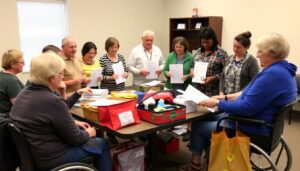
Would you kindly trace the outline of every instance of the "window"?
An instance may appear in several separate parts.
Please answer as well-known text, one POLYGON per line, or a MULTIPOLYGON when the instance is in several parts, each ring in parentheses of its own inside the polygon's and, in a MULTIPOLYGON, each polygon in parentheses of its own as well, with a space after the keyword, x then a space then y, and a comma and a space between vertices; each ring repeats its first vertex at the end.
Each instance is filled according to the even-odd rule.
POLYGON ((18 0, 17 5, 19 25, 19 31, 20 37, 21 49, 24 54, 25 64, 24 71, 27 72, 29 71, 30 61, 33 56, 40 53, 43 47, 49 44, 52 44, 60 47, 62 38, 67 35, 66 16, 66 11, 65 4, 63 0, 30 0, 32 1, 26 0, 27 1, 18 0))

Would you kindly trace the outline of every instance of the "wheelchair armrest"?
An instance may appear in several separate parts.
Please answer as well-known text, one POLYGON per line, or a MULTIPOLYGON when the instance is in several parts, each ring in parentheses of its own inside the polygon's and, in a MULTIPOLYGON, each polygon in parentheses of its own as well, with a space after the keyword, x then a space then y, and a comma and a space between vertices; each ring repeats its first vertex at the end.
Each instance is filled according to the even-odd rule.
POLYGON ((230 120, 239 122, 252 124, 257 125, 261 125, 266 126, 271 128, 274 126, 271 124, 267 123, 263 120, 255 119, 251 118, 247 118, 238 116, 228 115, 229 116, 222 117, 222 118, 218 120, 217 125, 217 129, 220 128, 220 124, 222 120, 230 120))

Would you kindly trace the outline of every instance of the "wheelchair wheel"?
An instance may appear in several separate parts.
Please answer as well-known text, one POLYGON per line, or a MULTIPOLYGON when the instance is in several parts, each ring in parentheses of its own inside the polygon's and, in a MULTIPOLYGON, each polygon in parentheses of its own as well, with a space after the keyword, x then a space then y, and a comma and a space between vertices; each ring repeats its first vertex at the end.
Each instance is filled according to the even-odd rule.
POLYGON ((250 157, 250 159, 253 169, 261 171, 262 170, 272 170, 289 171, 291 167, 292 161, 291 151, 290 150, 285 141, 281 138, 280 142, 277 146, 272 152, 270 156, 262 150, 262 149, 257 146, 251 143, 251 147, 255 149, 255 152, 251 152, 250 157))
POLYGON ((50 171, 97 171, 93 166, 83 163, 79 162, 75 162, 73 163, 68 163, 55 168, 50 171))

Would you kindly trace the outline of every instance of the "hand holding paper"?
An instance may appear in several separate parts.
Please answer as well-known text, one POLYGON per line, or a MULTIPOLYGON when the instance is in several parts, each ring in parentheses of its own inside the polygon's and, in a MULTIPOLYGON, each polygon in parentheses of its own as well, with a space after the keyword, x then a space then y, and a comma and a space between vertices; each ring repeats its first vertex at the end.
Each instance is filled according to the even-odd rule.
POLYGON ((116 81, 116 84, 119 84, 125 82, 126 80, 123 76, 124 71, 125 73, 122 62, 118 62, 118 63, 112 65, 112 66, 114 73, 114 74, 118 75, 118 76, 115 81, 116 81))
POLYGON ((192 80, 192 82, 199 83, 204 83, 205 81, 208 65, 208 63, 206 62, 195 62, 194 70, 193 75, 194 73, 194 76, 192 80))
POLYGON ((170 73, 172 73, 171 76, 171 83, 184 83, 183 79, 182 81, 183 71, 183 65, 181 64, 170 64, 170 73))
POLYGON ((98 79, 100 76, 102 72, 102 68, 100 68, 100 69, 92 71, 91 80, 87 85, 87 87, 94 87, 98 86, 98 79))
POLYGON ((217 105, 212 106, 213 102, 209 103, 211 98, 210 98, 204 94, 200 91, 195 88, 191 85, 189 85, 185 91, 183 95, 187 100, 190 100, 196 103, 196 104, 200 104, 201 106, 206 107, 209 111, 213 112, 216 110, 212 107, 214 107, 217 105))

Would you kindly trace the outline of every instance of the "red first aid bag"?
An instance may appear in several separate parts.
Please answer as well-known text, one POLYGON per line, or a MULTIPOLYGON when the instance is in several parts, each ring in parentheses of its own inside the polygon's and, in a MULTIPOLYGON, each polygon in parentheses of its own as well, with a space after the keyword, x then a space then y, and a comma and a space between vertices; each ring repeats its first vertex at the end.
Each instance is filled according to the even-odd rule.
POLYGON ((107 106, 98 106, 99 116, 99 122, 100 124, 109 128, 113 130, 115 130, 131 125, 140 123, 140 119, 137 111, 136 104, 135 100, 131 100, 129 101, 125 101, 121 103, 116 104, 107 106))

